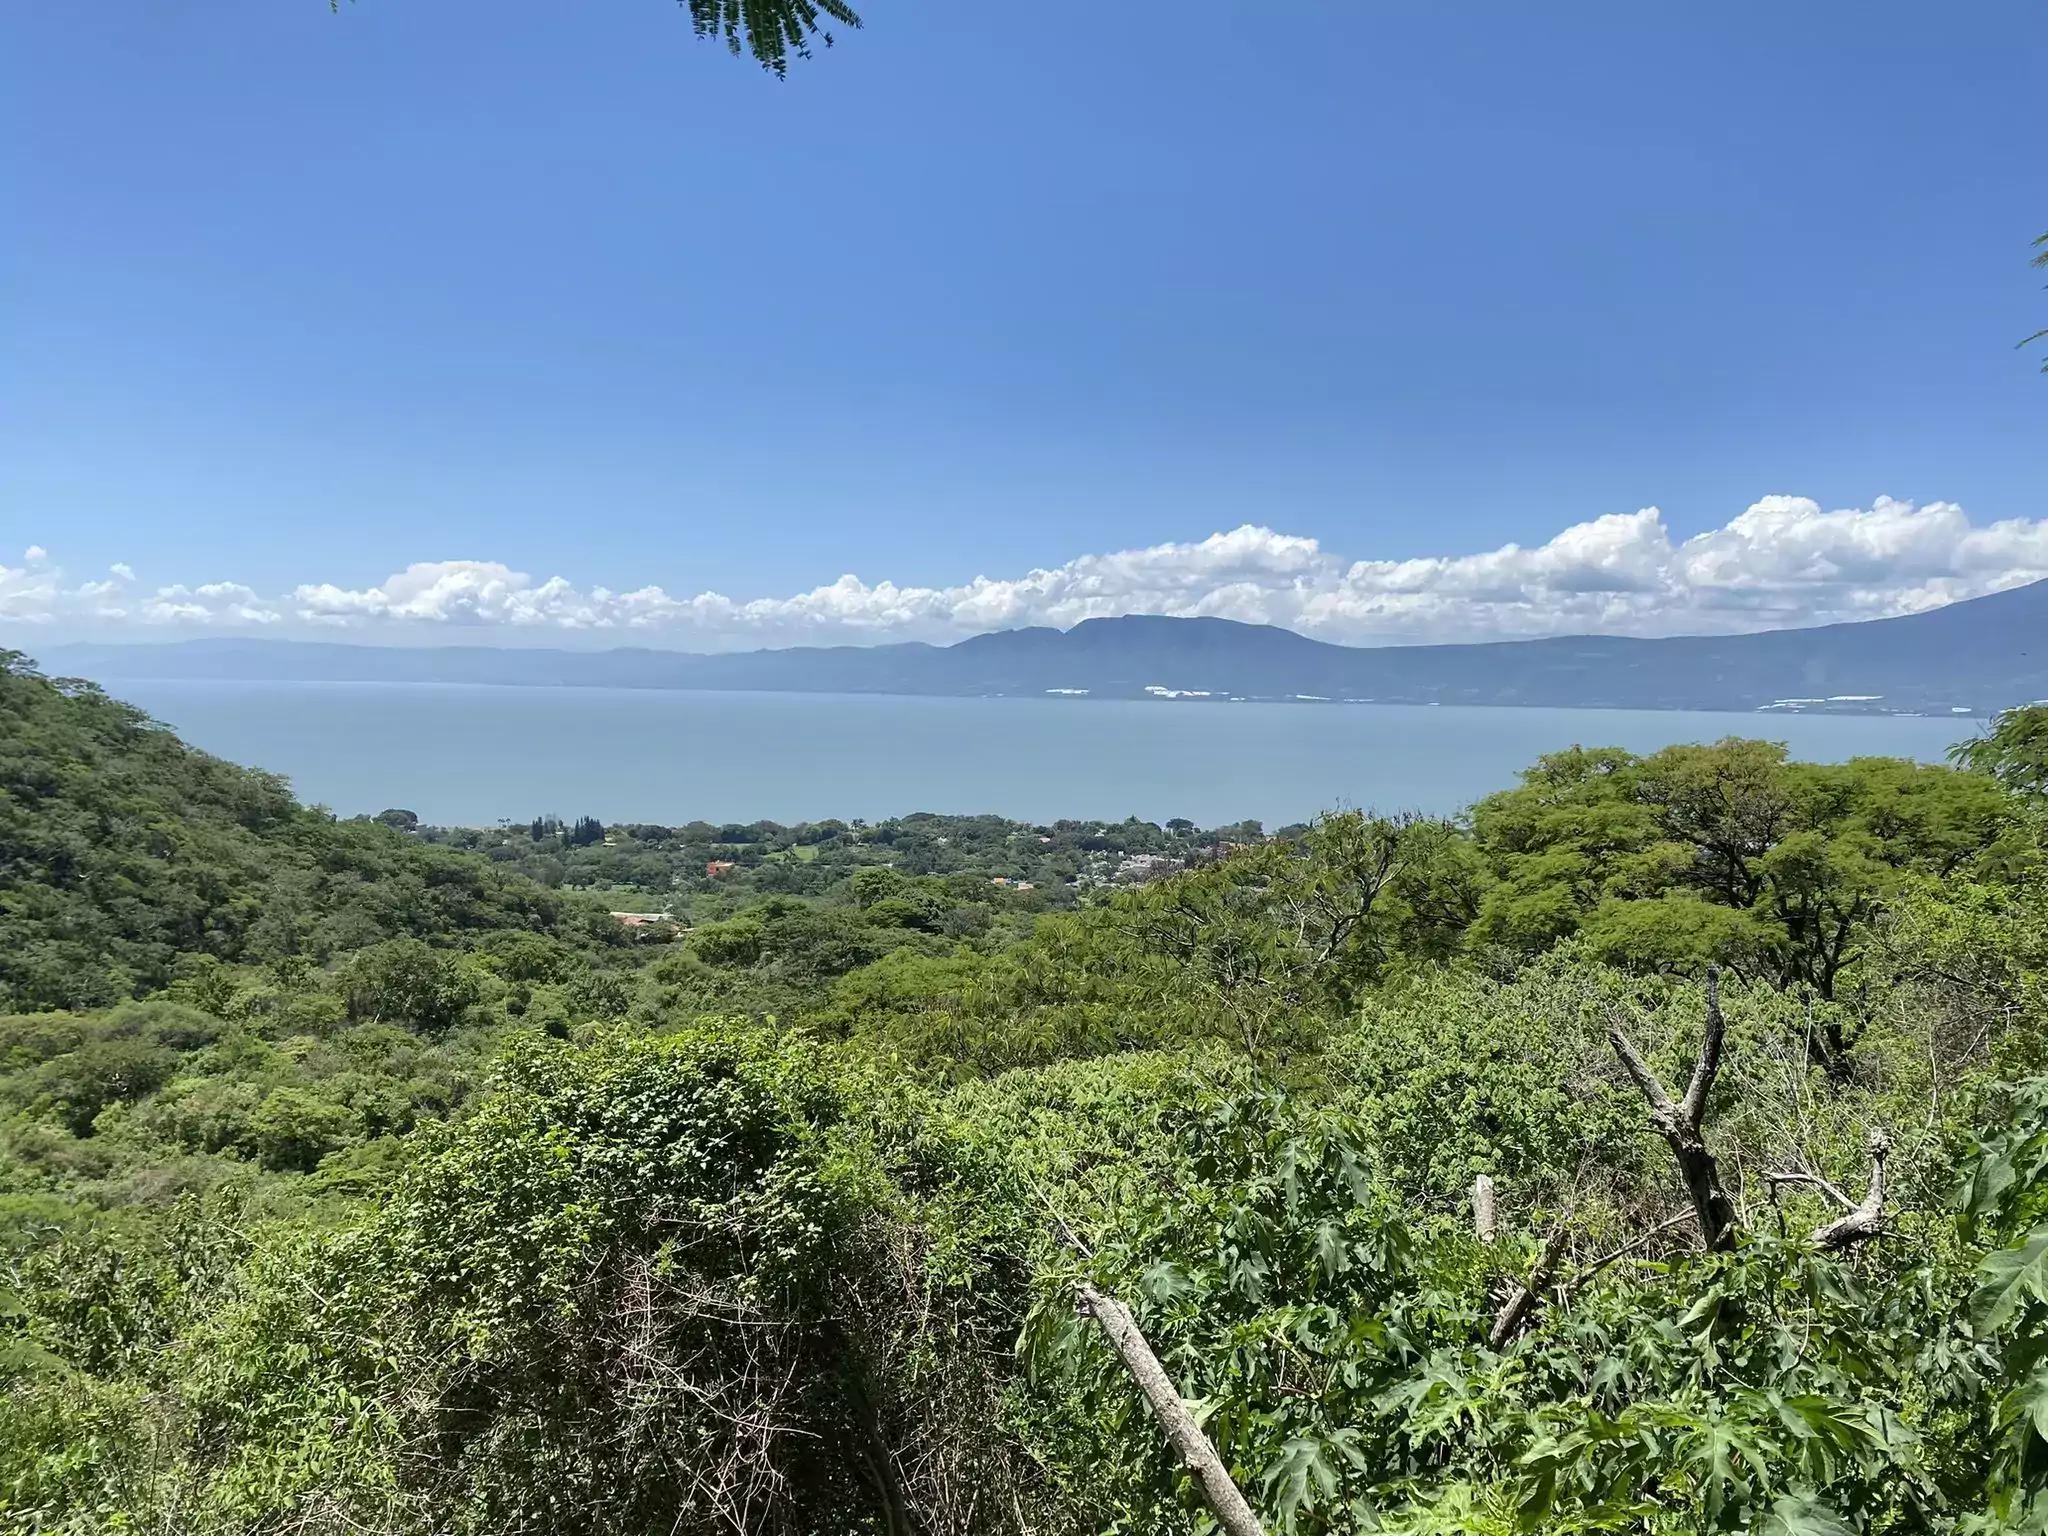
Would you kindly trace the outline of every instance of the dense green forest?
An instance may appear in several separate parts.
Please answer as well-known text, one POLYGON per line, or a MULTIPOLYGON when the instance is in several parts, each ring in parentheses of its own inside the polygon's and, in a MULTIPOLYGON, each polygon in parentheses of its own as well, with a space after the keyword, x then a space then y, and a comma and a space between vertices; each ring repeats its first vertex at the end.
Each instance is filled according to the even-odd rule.
POLYGON ((1457 820, 1345 813, 1287 829, 913 817, 876 824, 619 827, 549 816, 486 831, 424 828, 404 810, 350 822, 298 805, 278 780, 198 754, 121 702, 6 653, 0 672, 0 1310, 5 1316, 0 1525, 25 1532, 1197 1533, 1217 1519, 1111 1340, 1124 1309, 1269 1532, 2044 1532, 2048 1521, 2048 711, 2012 711, 1946 768, 1883 759, 1804 765, 1767 742, 1555 753, 1457 820))

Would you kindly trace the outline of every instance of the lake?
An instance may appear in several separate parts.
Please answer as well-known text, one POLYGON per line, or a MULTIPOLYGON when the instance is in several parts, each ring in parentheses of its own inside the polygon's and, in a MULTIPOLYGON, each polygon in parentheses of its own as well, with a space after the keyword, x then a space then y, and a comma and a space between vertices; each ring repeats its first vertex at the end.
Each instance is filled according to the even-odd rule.
POLYGON ((733 693, 491 686, 107 680, 105 684, 213 754, 287 775, 303 798, 347 815, 405 806, 432 823, 480 825, 547 814, 662 823, 886 817, 916 811, 998 814, 1024 820, 1184 816, 1207 826, 1249 817, 1277 826, 1335 807, 1453 812, 1511 781, 1537 755, 1576 744, 1622 746, 1638 751, 1741 734, 1786 741, 1798 757, 1831 761, 1878 753, 1939 761, 1948 746, 1978 729, 1970 718, 1802 716, 1696 712, 733 693))

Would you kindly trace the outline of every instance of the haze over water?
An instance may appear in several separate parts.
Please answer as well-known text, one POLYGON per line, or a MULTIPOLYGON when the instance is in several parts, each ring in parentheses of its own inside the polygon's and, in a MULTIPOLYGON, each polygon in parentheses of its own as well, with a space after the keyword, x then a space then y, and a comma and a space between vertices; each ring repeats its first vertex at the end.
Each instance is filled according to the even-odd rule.
POLYGON ((108 680, 107 686, 213 754, 287 775, 301 797, 347 815, 405 806, 435 824, 478 825, 548 813, 640 822, 873 819, 919 811, 999 814, 1025 820, 1184 816, 1207 826, 1253 817, 1277 826, 1341 806, 1450 813, 1503 786, 1540 754, 1581 743, 1641 750, 1743 734, 1788 742, 1795 757, 1832 762, 1866 754, 1935 760, 1978 727, 1970 718, 1760 715, 1751 713, 826 695, 485 686, 108 680))

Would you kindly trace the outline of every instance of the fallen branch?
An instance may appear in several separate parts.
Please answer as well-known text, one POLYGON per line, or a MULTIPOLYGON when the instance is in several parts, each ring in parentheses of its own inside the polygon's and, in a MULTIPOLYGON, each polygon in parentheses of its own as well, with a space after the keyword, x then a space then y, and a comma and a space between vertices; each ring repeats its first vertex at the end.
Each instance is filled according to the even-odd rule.
POLYGON ((1569 1211, 1552 1228, 1527 1278, 1518 1290, 1509 1296, 1497 1314, 1488 1339, 1488 1347, 1498 1352, 1519 1333, 1525 1324, 1541 1292, 1555 1272, 1557 1260, 1569 1236, 1569 1211))
POLYGON ((1262 1527, 1213 1446, 1193 1416, 1137 1326, 1131 1312, 1121 1302, 1083 1281, 1075 1286, 1078 1311, 1095 1320, 1148 1401, 1185 1469, 1192 1476, 1226 1536, 1264 1536, 1262 1527))
MULTIPOLYGON (((1489 1347, 1498 1351, 1524 1330, 1555 1267, 1555 1260, 1566 1229, 1562 1218, 1552 1233, 1529 1278, 1517 1294, 1509 1298, 1498 1314, 1489 1337, 1489 1347)), ((1608 1266, 1649 1244, 1657 1236, 1697 1218, 1690 1208, 1672 1216, 1586 1264, 1556 1286, 1557 1301, 1561 1304, 1608 1266)))

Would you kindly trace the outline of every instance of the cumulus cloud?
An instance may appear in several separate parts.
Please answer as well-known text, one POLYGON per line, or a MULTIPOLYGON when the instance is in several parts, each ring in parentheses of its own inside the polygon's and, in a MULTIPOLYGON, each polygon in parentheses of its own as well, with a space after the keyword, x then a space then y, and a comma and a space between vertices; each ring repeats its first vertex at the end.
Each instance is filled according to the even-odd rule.
POLYGON ((265 601, 251 588, 238 582, 211 582, 194 587, 177 584, 160 588, 136 607, 142 621, 157 624, 191 624, 227 627, 263 626, 281 623, 286 616, 279 606, 265 601))
POLYGON ((1198 540, 1074 558, 1063 565, 936 588, 865 581, 853 575, 789 596, 738 600, 711 590, 681 597, 653 584, 622 590, 533 576, 492 560, 416 562, 367 588, 310 582, 268 597, 234 580, 145 588, 125 562, 98 580, 69 583, 41 548, 30 548, 19 567, 0 566, 0 623, 197 632, 356 633, 381 639, 419 638, 456 629, 530 637, 576 635, 704 650, 793 643, 947 640, 995 629, 1137 613, 1214 616, 1278 624, 1342 642, 1432 641, 1578 633, 1673 634, 1753 629, 1898 615, 2048 577, 2048 519, 1975 524, 1959 505, 1879 499, 1867 508, 1826 510, 1807 497, 1765 496, 1720 527, 1678 542, 1657 508, 1606 514, 1564 529, 1542 544, 1423 558, 1346 560, 1311 538, 1250 524, 1198 540))

